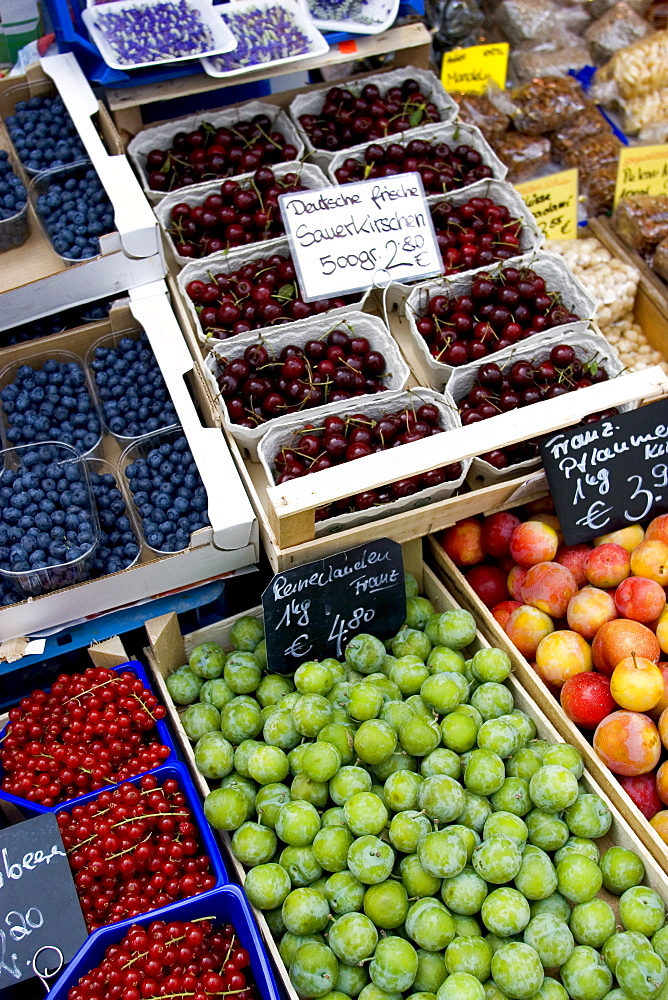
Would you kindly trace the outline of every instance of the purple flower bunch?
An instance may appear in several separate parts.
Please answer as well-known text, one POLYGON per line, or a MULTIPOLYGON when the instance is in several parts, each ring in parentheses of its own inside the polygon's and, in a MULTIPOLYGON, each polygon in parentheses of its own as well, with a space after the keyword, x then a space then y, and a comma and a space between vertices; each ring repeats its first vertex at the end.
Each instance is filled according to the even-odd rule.
POLYGON ((292 14, 282 4, 278 3, 271 8, 259 7, 235 13, 230 10, 232 3, 226 6, 222 15, 230 30, 237 40, 237 48, 229 53, 215 57, 216 68, 223 72, 291 57, 307 53, 311 47, 310 40, 299 28, 292 14))
POLYGON ((195 57, 213 47, 213 36, 201 19, 199 11, 184 0, 175 2, 151 2, 120 11, 110 9, 100 10, 96 16, 96 23, 121 64, 147 63, 158 60, 165 61, 191 55, 195 57))

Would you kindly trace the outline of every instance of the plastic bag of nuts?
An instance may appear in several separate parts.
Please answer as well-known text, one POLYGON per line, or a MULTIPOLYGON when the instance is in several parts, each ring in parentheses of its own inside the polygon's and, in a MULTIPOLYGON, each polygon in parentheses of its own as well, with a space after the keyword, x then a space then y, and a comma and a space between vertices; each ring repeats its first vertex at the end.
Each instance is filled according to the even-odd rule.
POLYGON ((463 122, 477 127, 488 142, 492 145, 501 140, 510 126, 510 117, 498 108, 486 95, 477 95, 466 93, 451 93, 451 96, 459 106, 459 117, 463 122))
POLYGON ((659 243, 668 237, 668 195, 652 196, 644 195, 621 200, 612 216, 612 225, 622 240, 635 250, 644 255, 651 254, 659 243))
POLYGON ((495 146, 495 150, 500 159, 508 168, 508 175, 507 180, 514 184, 534 178, 544 168, 550 164, 551 158, 550 143, 548 137, 526 135, 510 130, 495 146))
POLYGON ((652 265, 655 272, 666 281, 668 281, 668 238, 661 241, 656 248, 652 265))
MULTIPOLYGON (((595 80, 596 88, 607 82, 615 82, 617 95, 626 99, 655 91, 668 85, 668 31, 660 31, 615 53, 608 63, 597 72, 595 80)), ((605 99, 605 90, 600 96, 605 99)), ((599 98, 593 95, 595 100, 599 98)))
POLYGON ((651 33, 651 28, 647 21, 630 7, 624 0, 620 0, 601 17, 590 25, 584 33, 584 37, 590 47, 592 55, 596 64, 602 64, 618 51, 644 38, 651 33))
POLYGON ((587 101, 578 82, 573 77, 545 77, 529 82, 514 92, 513 97, 517 110, 513 117, 513 123, 518 132, 522 132, 532 135, 539 135, 558 130, 566 125, 587 107, 587 101))
POLYGON ((611 133, 611 127, 593 102, 587 102, 586 108, 571 121, 553 135, 551 140, 553 154, 560 164, 577 163, 577 150, 582 141, 600 133, 611 133))

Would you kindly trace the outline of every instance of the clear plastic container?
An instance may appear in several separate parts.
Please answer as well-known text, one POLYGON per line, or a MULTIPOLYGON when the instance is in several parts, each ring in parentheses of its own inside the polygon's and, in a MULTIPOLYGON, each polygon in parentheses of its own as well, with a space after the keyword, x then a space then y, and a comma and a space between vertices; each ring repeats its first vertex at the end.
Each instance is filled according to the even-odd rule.
POLYGON ((173 422, 152 430, 145 430, 142 434, 132 435, 124 435, 114 432, 110 427, 105 415, 104 404, 100 397, 96 380, 96 374, 92 366, 99 348, 112 348, 117 347, 120 341, 127 338, 139 342, 143 331, 135 330, 112 332, 101 337, 91 346, 86 356, 86 367, 95 403, 100 414, 104 430, 118 441, 124 447, 146 435, 178 427, 178 418, 175 412, 173 422))
MULTIPOLYGON (((138 551, 136 557, 123 567, 123 571, 133 568, 140 561, 143 542, 141 531, 132 499, 123 477, 112 463, 100 458, 90 457, 85 460, 92 486, 92 476, 97 475, 110 475, 114 478, 115 484, 125 504, 125 513, 128 519, 138 547, 138 551)), ((99 549, 104 545, 104 529, 101 521, 99 525, 100 533, 99 546, 94 558, 93 571, 92 575, 96 576, 95 562, 99 554, 99 549)))
MULTIPOLYGON (((101 451, 103 433, 101 417, 97 406, 95 393, 91 378, 86 366, 82 360, 74 354, 67 351, 50 349, 47 354, 37 354, 33 357, 20 359, 13 362, 0 371, 0 391, 14 383, 19 367, 29 367, 36 371, 41 371, 45 363, 52 360, 62 363, 76 363, 84 373, 87 392, 100 426, 99 434, 95 443, 82 452, 68 442, 61 442, 71 447, 83 457, 99 455, 101 451)), ((12 425, 10 417, 5 410, 4 406, 0 400, 0 410, 2 417, 0 428, 3 446, 7 448, 14 447, 13 443, 8 439, 8 431, 12 425)), ((49 440, 58 440, 51 427, 49 440)), ((20 442, 34 446, 41 442, 20 442)))
MULTIPOLYGON (((71 266, 91 260, 100 255, 99 244, 97 254, 78 258, 69 257, 59 253, 53 245, 53 240, 46 223, 38 209, 37 202, 39 197, 48 193, 49 189, 55 180, 66 180, 72 178, 82 182, 87 171, 94 169, 89 161, 79 161, 77 163, 44 171, 36 175, 31 182, 29 188, 29 199, 32 201, 36 216, 43 231, 45 238, 66 266, 71 266)), ((91 237, 90 242, 99 241, 99 237, 91 237)), ((113 213, 113 207, 110 201, 109 208, 113 213)), ((113 232, 113 228, 107 232, 113 232)))
MULTIPOLYGON (((122 454, 119 460, 119 467, 124 477, 127 488, 127 494, 131 500, 131 505, 139 531, 140 537, 147 551, 158 557, 173 555, 177 551, 186 551, 188 545, 178 550, 170 550, 162 549, 149 545, 146 536, 143 520, 138 510, 131 487, 126 475, 126 468, 140 458, 146 458, 150 452, 164 444, 173 444, 178 438, 185 437, 183 429, 179 425, 172 429, 147 435, 127 447, 122 454)), ((194 532, 191 531, 191 539, 194 532)))
POLYGON ((14 249, 24 244, 28 238, 29 229, 28 202, 27 199, 23 208, 8 218, 0 221, 0 253, 14 249))
MULTIPOLYGON (((15 149, 15 141, 12 137, 14 126, 10 130, 5 121, 15 114, 17 104, 30 101, 34 98, 53 100, 59 96, 56 85, 50 80, 44 79, 37 82, 31 80, 30 93, 25 82, 18 82, 14 84, 7 80, 10 85, 0 93, 0 114, 15 149)), ((20 150, 16 150, 23 168, 29 176, 34 176, 51 168, 49 164, 41 166, 39 170, 27 165, 20 156, 20 150)), ((71 125, 67 138, 74 143, 74 138, 77 134, 76 128, 68 113, 71 125)), ((86 152, 79 136, 78 143, 80 150, 79 158, 83 160, 86 156, 86 152)), ((58 140, 64 137, 59 135, 58 140)))
MULTIPOLYGON (((23 207, 7 218, 0 220, 0 254, 23 245, 28 238, 30 229, 29 216, 29 196, 28 191, 24 183, 25 201, 23 207)), ((19 159, 12 148, 1 150, 7 153, 7 159, 3 162, 8 162, 14 175, 23 183, 25 176, 19 159)))
MULTIPOLYGON (((87 504, 93 530, 93 540, 84 553, 75 559, 44 568, 19 571, 8 569, 8 563, 0 562, 0 575, 11 583, 26 596, 35 596, 85 581, 89 577, 99 539, 99 527, 96 509, 85 460, 70 446, 53 441, 36 444, 22 445, 3 449, 0 453, 0 464, 3 471, 28 471, 31 466, 25 464, 28 453, 40 453, 41 460, 48 463, 56 463, 63 471, 74 465, 79 473, 79 480, 85 488, 87 504)), ((0 512, 0 526, 7 524, 0 512)))

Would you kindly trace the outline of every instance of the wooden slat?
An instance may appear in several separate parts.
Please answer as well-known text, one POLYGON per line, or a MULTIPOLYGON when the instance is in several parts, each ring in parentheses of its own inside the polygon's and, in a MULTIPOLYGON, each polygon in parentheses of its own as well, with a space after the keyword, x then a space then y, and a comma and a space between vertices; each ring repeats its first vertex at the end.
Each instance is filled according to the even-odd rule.
MULTIPOLYGON (((496 449, 524 441, 527 436, 527 416, 521 409, 500 414, 486 421, 367 456, 362 462, 347 463, 267 489, 271 523, 280 548, 306 541, 311 537, 310 518, 312 510, 343 498, 393 482, 399 476, 408 477, 496 449)), ((532 404, 530 433, 532 437, 577 424, 586 415, 631 401, 656 399, 668 395, 668 378, 658 365, 650 368, 606 381, 571 394, 532 404)))

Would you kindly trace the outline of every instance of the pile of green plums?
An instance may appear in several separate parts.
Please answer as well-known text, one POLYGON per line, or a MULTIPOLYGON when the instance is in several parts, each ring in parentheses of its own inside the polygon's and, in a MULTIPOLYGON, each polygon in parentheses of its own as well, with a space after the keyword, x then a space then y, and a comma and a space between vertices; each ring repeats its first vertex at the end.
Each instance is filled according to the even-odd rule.
POLYGON ((305 998, 381 1000, 598 1000, 668 1000, 668 930, 662 898, 643 883, 644 862, 627 847, 611 846, 602 855, 597 841, 608 833, 613 818, 605 802, 580 783, 584 765, 576 748, 537 739, 533 719, 515 708, 506 680, 512 664, 504 651, 484 647, 466 656, 476 637, 475 619, 461 608, 439 613, 407 577, 407 623, 386 643, 367 633, 356 636, 345 649, 345 660, 304 661, 292 676, 267 674, 262 623, 251 617, 239 618, 231 630, 232 653, 213 643, 202 643, 166 683, 176 704, 188 705, 181 717, 200 771, 215 787, 204 802, 207 819, 214 828, 232 832, 233 854, 248 870, 244 889, 252 903, 263 910, 298 995, 305 998), (614 911, 609 893, 619 897, 614 911))

